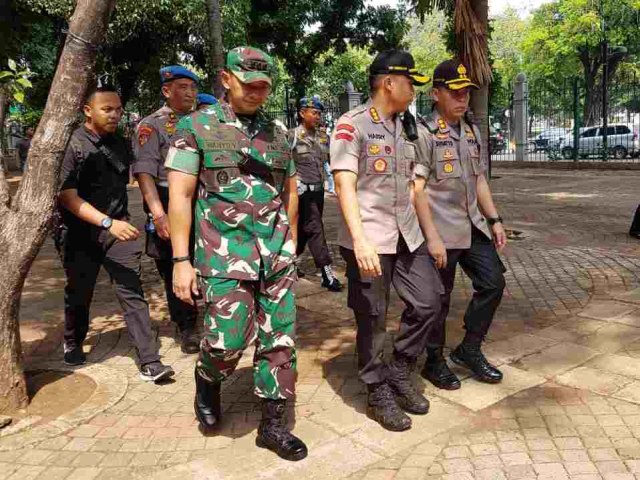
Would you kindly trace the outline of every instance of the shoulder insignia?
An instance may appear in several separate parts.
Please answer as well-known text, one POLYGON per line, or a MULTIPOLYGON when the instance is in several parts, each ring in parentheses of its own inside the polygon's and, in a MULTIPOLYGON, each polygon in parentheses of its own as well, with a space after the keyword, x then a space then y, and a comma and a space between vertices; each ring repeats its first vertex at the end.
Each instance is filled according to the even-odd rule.
POLYGON ((146 144, 150 137, 153 131, 152 127, 148 125, 141 125, 138 129, 138 141, 140 146, 144 146, 146 144))
POLYGON ((354 140, 354 137, 351 135, 347 133, 341 132, 342 133, 337 133, 335 137, 335 140, 344 140, 350 142, 354 140))
POLYGON ((344 131, 352 133, 354 133, 356 129, 355 128, 355 127, 349 124, 343 123, 342 124, 338 124, 336 128, 336 131, 344 131))
POLYGON ((374 122, 380 122, 380 117, 377 111, 374 107, 371 107, 369 110, 370 115, 374 122))

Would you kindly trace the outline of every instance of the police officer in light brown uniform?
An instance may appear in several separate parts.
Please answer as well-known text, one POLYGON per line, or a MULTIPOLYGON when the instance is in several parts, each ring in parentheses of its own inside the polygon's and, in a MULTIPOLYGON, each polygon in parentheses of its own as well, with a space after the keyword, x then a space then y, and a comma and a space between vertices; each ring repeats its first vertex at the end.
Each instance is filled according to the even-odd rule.
POLYGON ((439 320, 430 332, 427 347, 427 361, 421 374, 439 388, 450 389, 460 388, 460 382, 447 366, 443 356, 443 347, 445 343, 445 322, 449 309, 456 269, 458 263, 472 281, 474 293, 464 318, 466 333, 463 341, 451 354, 452 361, 471 369, 479 380, 489 383, 496 383, 502 381, 502 373, 487 362, 480 348, 501 299, 505 285, 503 265, 497 253, 506 243, 506 236, 486 179, 487 164, 481 157, 480 130, 465 117, 468 108, 471 88, 479 88, 469 79, 467 67, 457 60, 449 60, 438 65, 434 72, 432 96, 435 104, 431 118, 425 119, 419 129, 418 156, 428 172, 427 190, 433 219, 447 250, 447 265, 440 272, 446 293, 443 297, 439 320))
POLYGON ((323 221, 324 197, 324 164, 328 161, 329 153, 329 139, 326 131, 320 129, 321 115, 325 108, 318 95, 309 98, 305 97, 300 100, 299 109, 300 124, 289 132, 291 140, 293 157, 295 162, 298 179, 299 206, 297 256, 301 255, 307 245, 313 257, 316 267, 320 269, 322 277, 322 286, 333 292, 338 292, 342 290, 341 282, 334 276, 331 266, 332 260, 325 237, 323 221))
POLYGON ((179 119, 191 112, 196 98, 198 77, 192 71, 178 65, 163 67, 160 71, 162 93, 167 103, 155 112, 140 121, 133 144, 135 159, 132 170, 138 181, 144 200, 144 211, 151 216, 146 226, 146 254, 154 260, 164 284, 170 316, 179 331, 182 352, 191 354, 199 352, 195 329, 197 310, 195 306, 183 302, 174 295, 172 282, 173 268, 168 215, 169 194, 167 176, 164 163, 170 144, 169 139, 175 132, 179 119))
POLYGON ((368 415, 389 430, 398 431, 410 428, 411 420, 402 410, 417 414, 428 413, 429 401, 413 388, 409 370, 424 349, 429 327, 438 317, 443 288, 435 264, 443 265, 445 250, 431 220, 425 189, 425 169, 416 165, 416 146, 408 137, 400 117, 414 99, 414 85, 424 85, 428 79, 416 72, 411 54, 398 49, 379 53, 370 67, 371 101, 343 115, 338 121, 331 138, 331 165, 342 214, 338 241, 347 266, 348 288, 348 304, 356 316, 359 377, 368 387, 368 415), (382 358, 386 333, 385 322, 391 283, 406 306, 394 341, 393 358, 386 364, 382 358))

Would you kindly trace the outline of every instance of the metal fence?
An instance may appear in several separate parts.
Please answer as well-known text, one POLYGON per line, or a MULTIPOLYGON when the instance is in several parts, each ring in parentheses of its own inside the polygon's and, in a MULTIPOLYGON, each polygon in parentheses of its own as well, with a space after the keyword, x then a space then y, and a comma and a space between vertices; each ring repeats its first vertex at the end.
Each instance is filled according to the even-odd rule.
MULTIPOLYGON (((297 112, 298 104, 297 100, 283 101, 279 101, 271 102, 265 107, 264 111, 268 117, 279 120, 289 128, 297 127, 298 121, 298 114, 297 112)), ((340 109, 338 99, 323 100, 324 110, 322 116, 322 125, 326 126, 329 133, 333 128, 340 115, 340 109)))
MULTIPOLYGON (((640 80, 635 75, 619 76, 611 81, 607 93, 607 116, 603 115, 603 93, 601 88, 595 88, 588 92, 582 79, 567 79, 561 83, 529 83, 526 97, 528 106, 527 145, 527 161, 592 161, 639 162, 640 150, 639 140, 640 126, 640 80)), ((502 116, 491 118, 491 128, 492 160, 515 161, 515 126, 508 106, 502 116)))

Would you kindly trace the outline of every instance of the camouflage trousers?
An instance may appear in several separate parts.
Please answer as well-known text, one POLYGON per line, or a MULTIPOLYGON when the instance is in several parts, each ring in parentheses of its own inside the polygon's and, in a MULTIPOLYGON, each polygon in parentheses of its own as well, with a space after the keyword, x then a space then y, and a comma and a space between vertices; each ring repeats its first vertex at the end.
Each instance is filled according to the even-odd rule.
POLYGON ((292 288, 296 278, 295 269, 293 265, 259 281, 247 281, 223 278, 201 277, 201 291, 205 294, 206 307, 204 319, 205 335, 201 342, 198 363, 199 374, 212 381, 222 381, 231 375, 237 366, 244 349, 252 343, 256 342, 253 368, 255 393, 258 397, 273 399, 288 399, 294 396, 296 378, 295 329, 296 307, 292 288))

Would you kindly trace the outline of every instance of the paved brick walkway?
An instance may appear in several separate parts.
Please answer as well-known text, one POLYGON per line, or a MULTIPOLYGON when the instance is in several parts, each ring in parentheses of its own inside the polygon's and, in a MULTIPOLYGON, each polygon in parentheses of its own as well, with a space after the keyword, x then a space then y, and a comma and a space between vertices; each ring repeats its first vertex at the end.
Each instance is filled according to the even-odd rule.
MULTIPOLYGON (((102 276, 94 300, 89 360, 109 370, 111 382, 120 377, 124 393, 117 403, 89 420, 79 419, 75 428, 17 449, 12 441, 30 430, 0 436, 0 479, 88 479, 187 478, 234 479, 277 478, 432 479, 640 479, 640 243, 625 235, 640 196, 640 172, 571 172, 498 170, 492 185, 503 216, 517 234, 503 257, 508 270, 506 294, 485 347, 486 354, 506 373, 502 385, 480 384, 458 369, 464 388, 454 392, 439 391, 420 381, 433 404, 429 415, 415 418, 412 430, 398 434, 385 431, 364 416, 365 394, 356 377, 353 319, 346 305, 346 293, 332 294, 320 288, 309 258, 304 263, 308 276, 298 284, 299 327, 299 375, 297 403, 289 415, 295 431, 309 443, 311 454, 306 461, 290 464, 253 445, 259 414, 252 392, 249 351, 244 356, 240 368, 222 389, 227 416, 219 435, 202 437, 193 418, 193 356, 182 355, 174 340, 159 280, 150 261, 144 261, 145 288, 159 332, 163 358, 177 370, 176 382, 156 387, 139 381, 127 335, 106 277, 102 276)), ((61 359, 62 272, 51 244, 45 245, 26 284, 21 313, 23 344, 29 366, 61 359)), ((461 319, 472 288, 463 274, 459 274, 448 327, 448 346, 455 346, 462 336, 461 319)), ((328 238, 335 239, 336 200, 329 199, 326 212, 328 238)), ((402 305, 394 296, 389 314, 391 331, 400 314, 402 305)), ((139 192, 134 188, 132 208, 139 211, 139 192)))

